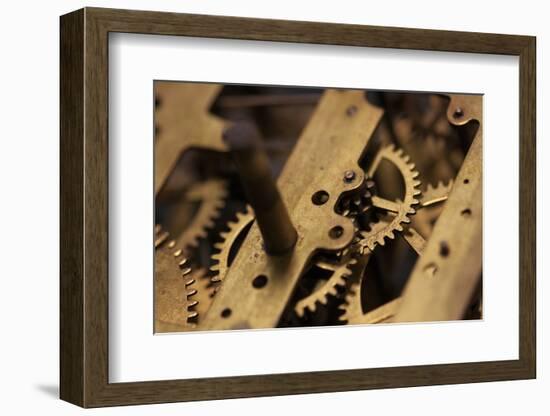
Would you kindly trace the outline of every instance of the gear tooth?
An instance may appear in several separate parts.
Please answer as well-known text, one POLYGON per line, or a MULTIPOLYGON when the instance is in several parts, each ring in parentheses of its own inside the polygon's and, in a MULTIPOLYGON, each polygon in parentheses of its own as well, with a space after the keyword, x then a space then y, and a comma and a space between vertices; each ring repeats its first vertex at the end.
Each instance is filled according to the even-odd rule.
POLYGON ((196 280, 192 278, 188 279, 185 283, 186 286, 189 286, 195 283, 196 280))
POLYGON ((419 200, 415 198, 415 199, 412 200, 410 205, 412 206, 413 205, 417 205, 421 202, 419 200))
MULTIPOLYGON (((214 276, 210 278, 211 282, 217 283, 222 281, 223 280, 219 277, 221 276, 214 276)), ((219 289, 220 288, 216 288, 215 290, 214 288, 214 293, 218 291, 219 289)))
POLYGON ((176 244, 176 241, 175 240, 171 240, 168 244, 168 248, 174 248, 176 244))
POLYGON ((209 270, 213 272, 219 272, 220 269, 219 264, 215 264, 210 266, 209 270))
POLYGON ((421 181, 417 180, 416 179, 413 183, 413 186, 416 187, 420 186, 421 185, 421 181))
POLYGON ((194 311, 190 311, 188 314, 188 320, 192 320, 198 317, 198 312, 194 311))
POLYGON ((200 303, 196 300, 193 300, 188 303, 188 309, 191 308, 197 307, 196 306, 200 303))
POLYGON ((177 250, 172 254, 176 257, 178 257, 182 255, 183 251, 180 249, 177 250))
POLYGON ((221 258, 221 254, 219 253, 215 253, 211 255, 211 259, 217 261, 219 261, 221 258))
POLYGON ((197 290, 195 289, 191 289, 186 292, 186 296, 188 299, 193 296, 197 294, 197 290))
POLYGON ((388 238, 390 239, 394 239, 395 237, 394 233, 393 231, 389 231, 387 235, 388 238))
POLYGON ((188 260, 187 258, 183 258, 178 264, 179 267, 181 268, 185 266, 187 263, 188 265, 188 260))
POLYGON ((396 227, 396 230, 400 232, 404 231, 403 230, 403 226, 400 224, 399 223, 396 227))
POLYGON ((189 274, 190 272, 191 274, 192 269, 190 268, 184 268, 182 271, 182 276, 185 276, 189 274))
POLYGON ((337 283, 337 285, 341 286, 345 285, 345 281, 347 281, 347 280, 353 273, 350 269, 346 269, 346 271, 341 275, 342 281, 337 283))

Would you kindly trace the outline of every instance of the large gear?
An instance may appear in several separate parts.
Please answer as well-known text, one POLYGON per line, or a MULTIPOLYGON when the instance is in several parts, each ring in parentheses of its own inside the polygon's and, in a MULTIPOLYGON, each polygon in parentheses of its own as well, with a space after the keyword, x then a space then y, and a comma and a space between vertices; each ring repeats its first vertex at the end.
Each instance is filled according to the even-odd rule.
POLYGON ((196 329, 200 327, 201 320, 204 318, 212 303, 215 292, 215 287, 213 287, 207 270, 202 268, 194 270, 188 275, 188 292, 191 291, 194 293, 193 297, 188 306, 189 313, 188 318, 188 322, 192 328, 196 329))
MULTIPOLYGON (((190 286, 195 282, 189 276, 192 271, 189 265, 189 261, 185 258, 181 249, 175 249, 174 245, 165 238, 163 242, 159 243, 155 250, 155 332, 175 332, 189 329, 196 313, 193 309, 195 302, 193 298, 198 292, 190 286)), ((155 235, 159 237, 166 234, 157 225, 155 235)))
MULTIPOLYGON (((344 303, 338 307, 343 312, 339 318, 341 322, 349 324, 370 324, 388 322, 393 318, 400 304, 400 297, 386 303, 375 309, 366 313, 363 312, 363 300, 361 296, 361 287, 363 280, 367 277, 364 272, 358 278, 350 282, 344 303)), ((429 184, 423 192, 420 198, 419 213, 424 211, 427 207, 431 207, 446 201, 453 185, 453 181, 450 181, 446 184, 440 182, 434 186, 429 184)), ((419 257, 423 252, 426 241, 413 227, 409 226, 403 231, 402 236, 416 253, 419 257)), ((380 221, 384 226, 389 227, 389 222, 380 221)))
POLYGON ((390 221, 379 221, 370 225, 370 230, 360 232, 360 240, 359 244, 362 252, 366 249, 373 250, 376 244, 384 245, 386 238, 391 239, 395 238, 395 232, 403 231, 403 225, 410 222, 409 216, 415 214, 416 211, 414 207, 420 203, 417 198, 421 193, 419 187, 421 182, 416 179, 419 174, 415 169, 415 165, 409 162, 409 157, 400 149, 391 145, 381 149, 377 154, 373 162, 368 170, 368 176, 373 177, 381 161, 385 159, 393 163, 401 174, 404 182, 405 189, 403 201, 395 202, 376 196, 372 197, 373 205, 377 208, 392 214, 393 216, 390 221))

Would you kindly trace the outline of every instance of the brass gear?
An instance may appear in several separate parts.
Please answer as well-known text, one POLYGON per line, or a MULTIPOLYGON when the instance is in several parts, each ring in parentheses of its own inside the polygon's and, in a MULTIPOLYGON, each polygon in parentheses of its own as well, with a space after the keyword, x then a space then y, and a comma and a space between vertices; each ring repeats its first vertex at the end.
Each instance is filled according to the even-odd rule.
MULTIPOLYGON (((367 313, 363 313, 362 306, 363 302, 361 298, 361 284, 366 277, 363 272, 357 279, 350 284, 346 295, 345 302, 338 308, 342 311, 342 315, 338 318, 343 322, 349 324, 373 324, 377 323, 390 322, 397 310, 401 302, 400 297, 390 301, 367 313)), ((423 192, 420 198, 419 213, 424 208, 432 206, 446 201, 453 185, 452 180, 445 184, 441 182, 434 186, 429 184, 423 192)), ((426 243, 423 237, 412 227, 408 225, 402 236, 420 257, 426 243)), ((390 224, 385 223, 387 227, 390 224)))
POLYGON ((423 189, 420 199, 420 205, 417 214, 412 219, 409 229, 412 227, 427 239, 430 235, 434 225, 442 211, 442 204, 448 197, 453 185, 453 181, 451 179, 447 184, 440 182, 434 186, 429 183, 424 191, 423 189))
POLYGON ((420 207, 422 208, 430 206, 447 200, 449 194, 455 181, 451 180, 446 184, 440 181, 434 187, 432 184, 428 184, 426 188, 422 193, 420 199, 420 207))
MULTIPOLYGON (((312 262, 315 267, 332 272, 330 279, 319 279, 319 283, 310 294, 299 300, 294 307, 294 311, 299 318, 303 317, 307 311, 315 313, 318 305, 327 305, 329 298, 337 296, 339 289, 346 287, 349 277, 352 276, 356 268, 355 266, 358 262, 357 258, 360 254, 358 244, 359 240, 356 236, 349 248, 348 248, 339 253, 340 257, 338 261, 328 261, 321 256, 317 256, 312 262)), ((372 179, 366 178, 364 187, 359 193, 342 199, 337 208, 337 212, 342 215, 352 219, 354 223, 356 231, 360 228, 358 224, 362 215, 372 208, 372 203, 371 199, 373 195, 375 183, 372 179)))
POLYGON ((416 211, 414 207, 419 204, 419 200, 415 198, 422 193, 419 188, 421 182, 416 179, 419 174, 415 169, 415 165, 409 162, 410 158, 403 153, 402 149, 391 145, 381 149, 377 154, 367 173, 369 177, 374 177, 375 172, 382 160, 387 160, 394 164, 401 174, 405 185, 405 189, 403 201, 394 202, 377 196, 373 196, 372 200, 374 207, 383 210, 393 216, 390 221, 379 221, 370 225, 370 230, 360 231, 360 238, 359 245, 363 253, 367 249, 372 251, 377 244, 384 245, 386 238, 391 239, 395 238, 395 232, 399 232, 403 231, 403 225, 410 222, 409 216, 415 214, 416 211))
POLYGON ((228 269, 230 265, 230 259, 231 249, 241 234, 247 230, 254 220, 254 215, 251 209, 247 206, 244 212, 237 212, 235 221, 229 221, 227 224, 227 231, 221 232, 220 235, 222 241, 214 244, 214 247, 219 251, 211 256, 214 263, 209 269, 216 274, 210 279, 215 283, 222 282, 227 274, 228 269))
MULTIPOLYGON (((294 310, 298 317, 303 317, 307 309, 314 312, 318 303, 325 305, 329 295, 337 295, 337 287, 345 287, 347 278, 352 274, 353 265, 358 261, 353 256, 351 251, 347 250, 338 262, 330 262, 320 257, 314 261, 315 266, 333 272, 329 279, 308 296, 299 300, 295 306, 294 310)), ((228 222, 226 231, 220 233, 222 241, 213 245, 219 251, 211 256, 214 263, 209 270, 215 273, 211 280, 214 284, 221 284, 225 277, 230 266, 230 257, 231 251, 235 244, 252 223, 254 220, 254 214, 248 206, 245 212, 240 212, 236 214, 236 220, 228 222)), ((219 286, 214 289, 214 295, 219 287, 219 286)))
POLYGON ((200 240, 206 237, 209 230, 214 227, 215 221, 220 215, 220 211, 224 206, 226 198, 228 194, 226 181, 218 179, 210 179, 195 185, 187 192, 185 197, 191 201, 200 203, 199 207, 188 226, 176 236, 175 240, 177 245, 187 250, 192 249, 197 247, 200 240))
POLYGON ((353 266, 359 261, 349 254, 342 257, 339 262, 331 262, 320 258, 314 261, 314 265, 319 268, 332 272, 331 276, 326 281, 318 280, 321 284, 317 287, 307 296, 297 301, 294 307, 294 311, 299 318, 303 318, 307 311, 312 312, 316 311, 318 305, 326 305, 330 296, 336 297, 339 288, 344 288, 348 279, 353 273, 353 266))
POLYGON ((353 324, 356 316, 363 315, 362 306, 360 300, 360 293, 361 283, 364 277, 366 268, 372 252, 369 250, 359 258, 355 268, 354 279, 349 281, 346 294, 345 301, 339 308, 342 313, 338 319, 344 323, 353 324))
MULTIPOLYGON (((190 287, 194 281, 189 278, 191 271, 188 260, 184 257, 182 249, 175 249, 174 245, 165 238, 155 248, 155 332, 176 332, 188 330, 195 314, 192 309, 194 297, 198 291, 190 287)), ((166 235, 158 225, 155 229, 156 242, 162 240, 160 237, 166 235)))
POLYGON ((203 268, 200 268, 192 271, 192 272, 188 277, 190 281, 188 286, 188 290, 194 291, 193 299, 190 302, 188 306, 189 313, 188 320, 191 329, 195 329, 200 328, 201 321, 211 306, 215 292, 215 287, 213 287, 207 270, 203 268))

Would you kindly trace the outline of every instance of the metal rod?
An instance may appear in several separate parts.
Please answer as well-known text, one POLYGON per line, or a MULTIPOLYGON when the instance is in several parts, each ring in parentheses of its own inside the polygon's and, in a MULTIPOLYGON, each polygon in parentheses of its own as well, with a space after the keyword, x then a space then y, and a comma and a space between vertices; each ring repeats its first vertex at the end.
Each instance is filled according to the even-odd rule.
POLYGON ((274 179, 273 179, 269 162, 265 150, 263 149, 259 131, 252 123, 240 122, 234 124, 224 132, 224 138, 235 162, 248 200, 254 211, 257 222, 264 241, 266 253, 270 255, 282 255, 292 250, 297 240, 297 233, 291 222, 287 209, 282 200, 274 179))

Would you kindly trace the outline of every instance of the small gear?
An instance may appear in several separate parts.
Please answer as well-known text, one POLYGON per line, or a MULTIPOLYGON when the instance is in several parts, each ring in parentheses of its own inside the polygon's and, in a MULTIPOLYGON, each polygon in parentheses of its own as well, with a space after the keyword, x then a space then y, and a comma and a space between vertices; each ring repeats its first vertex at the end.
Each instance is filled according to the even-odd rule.
POLYGON ((375 184, 373 180, 366 177, 364 186, 359 193, 353 195, 342 199, 337 208, 337 212, 341 215, 354 219, 367 211, 372 204, 372 198, 374 191, 375 184))
POLYGON ((401 174, 404 182, 405 188, 403 201, 392 201, 373 195, 372 200, 374 207, 387 212, 391 218, 389 221, 382 221, 371 223, 368 230, 360 231, 360 240, 359 244, 363 253, 366 248, 372 251, 377 244, 385 245, 385 238, 391 239, 395 238, 394 232, 399 231, 403 231, 403 225, 410 222, 409 216, 415 214, 416 211, 414 207, 419 204, 419 200, 415 198, 422 193, 419 188, 421 182, 416 179, 419 174, 415 169, 415 165, 409 162, 409 157, 403 154, 402 150, 391 145, 380 150, 376 156, 368 171, 368 176, 373 177, 382 160, 387 160, 394 164, 401 174))

